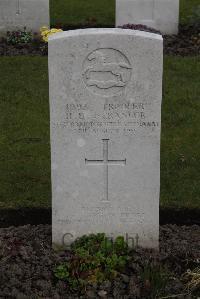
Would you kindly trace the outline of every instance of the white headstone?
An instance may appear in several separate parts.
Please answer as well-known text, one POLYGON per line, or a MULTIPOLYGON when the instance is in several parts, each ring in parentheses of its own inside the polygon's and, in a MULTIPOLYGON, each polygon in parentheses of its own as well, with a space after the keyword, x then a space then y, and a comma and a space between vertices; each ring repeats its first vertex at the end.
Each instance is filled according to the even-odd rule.
POLYGON ((179 0, 116 0, 116 27, 121 26, 125 24, 142 24, 153 28, 158 30, 164 34, 178 34, 179 16, 179 0))
POLYGON ((25 26, 28 31, 38 32, 41 26, 49 26, 49 0, 0 0, 0 34, 3 35, 8 31, 23 30, 25 26))
POLYGON ((51 127, 51 155, 53 211, 53 242, 62 246, 64 241, 71 241, 84 234, 104 232, 110 237, 121 235, 130 238, 139 237, 139 245, 149 247, 157 247, 159 231, 160 147, 160 131, 162 87, 162 62, 163 42, 161 36, 140 31, 117 29, 89 29, 64 32, 52 36, 49 40, 50 119, 51 127))

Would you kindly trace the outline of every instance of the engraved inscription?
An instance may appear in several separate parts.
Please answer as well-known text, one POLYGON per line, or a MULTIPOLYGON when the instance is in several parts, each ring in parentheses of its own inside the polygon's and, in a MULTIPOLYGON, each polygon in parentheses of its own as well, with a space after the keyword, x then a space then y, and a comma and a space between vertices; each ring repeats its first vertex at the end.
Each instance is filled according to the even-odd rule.
POLYGON ((103 165, 104 169, 104 194, 103 201, 109 202, 108 195, 108 169, 109 165, 126 165, 126 159, 120 160, 109 160, 108 157, 108 143, 109 139, 103 139, 103 160, 91 160, 85 159, 85 163, 89 165, 103 165))
MULTIPOLYGON (((101 133, 112 134, 117 134, 130 135, 143 134, 142 132, 148 131, 148 134, 155 132, 159 127, 159 122, 155 119, 151 117, 149 106, 150 106, 150 103, 137 103, 132 100, 124 103, 116 103, 113 101, 107 101, 107 98, 104 104, 99 112, 93 111, 87 103, 74 103, 70 102, 66 104, 65 109, 65 117, 63 121, 58 123, 54 123, 54 127, 63 127, 61 128, 69 127, 70 129, 79 133, 90 133, 97 134, 101 133)), ((106 135, 106 138, 110 138, 110 135, 106 135)))
POLYGON ((83 64, 83 79, 87 87, 94 93, 105 97, 114 95, 122 91, 130 80, 132 69, 131 65, 126 56, 119 51, 115 49, 109 49, 103 48, 105 49, 98 49, 89 54, 85 60, 83 64))

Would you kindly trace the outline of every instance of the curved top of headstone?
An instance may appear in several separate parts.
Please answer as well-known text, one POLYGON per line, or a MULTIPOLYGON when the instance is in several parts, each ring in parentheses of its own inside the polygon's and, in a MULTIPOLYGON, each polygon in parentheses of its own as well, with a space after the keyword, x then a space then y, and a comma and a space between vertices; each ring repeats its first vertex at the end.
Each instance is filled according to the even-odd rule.
POLYGON ((91 28, 87 29, 82 29, 65 31, 54 34, 49 37, 48 41, 51 41, 64 38, 79 36, 98 35, 104 34, 121 35, 125 35, 136 36, 140 37, 145 38, 160 40, 162 41, 163 40, 162 35, 148 32, 136 30, 129 29, 113 28, 91 28))

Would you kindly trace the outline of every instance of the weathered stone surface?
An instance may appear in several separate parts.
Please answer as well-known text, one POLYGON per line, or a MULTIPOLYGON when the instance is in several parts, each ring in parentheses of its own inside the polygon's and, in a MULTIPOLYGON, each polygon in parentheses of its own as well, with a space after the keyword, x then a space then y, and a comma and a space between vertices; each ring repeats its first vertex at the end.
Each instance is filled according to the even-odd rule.
POLYGON ((84 234, 104 232, 112 238, 122 234, 128 239, 130 246, 140 245, 150 247, 157 247, 159 231, 160 138, 162 84, 162 54, 163 48, 162 39, 160 35, 137 31, 118 29, 89 29, 70 31, 56 34, 50 37, 49 42, 50 115, 51 132, 53 218, 53 243, 63 245, 84 234))
POLYGON ((3 35, 8 31, 23 30, 25 26, 27 30, 31 30, 34 32, 38 32, 41 26, 49 26, 49 0, 0 0, 0 34, 3 35))
POLYGON ((128 23, 133 24, 141 24, 157 29, 164 34, 178 34, 179 14, 179 0, 116 0, 116 26, 121 26, 128 23))

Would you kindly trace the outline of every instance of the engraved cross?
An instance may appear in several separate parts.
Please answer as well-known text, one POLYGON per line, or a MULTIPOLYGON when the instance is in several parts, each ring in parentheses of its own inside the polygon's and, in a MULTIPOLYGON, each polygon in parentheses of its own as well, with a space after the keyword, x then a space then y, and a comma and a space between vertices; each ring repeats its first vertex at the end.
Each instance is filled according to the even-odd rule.
POLYGON ((19 15, 21 13, 20 4, 20 0, 16 0, 16 15, 19 15))
POLYGON ((102 139, 103 143, 103 159, 101 160, 91 160, 85 159, 85 163, 89 165, 102 165, 104 168, 104 194, 103 201, 109 202, 108 195, 108 188, 109 184, 108 177, 108 169, 109 165, 126 165, 126 159, 120 160, 109 160, 108 157, 108 145, 109 139, 102 139))

